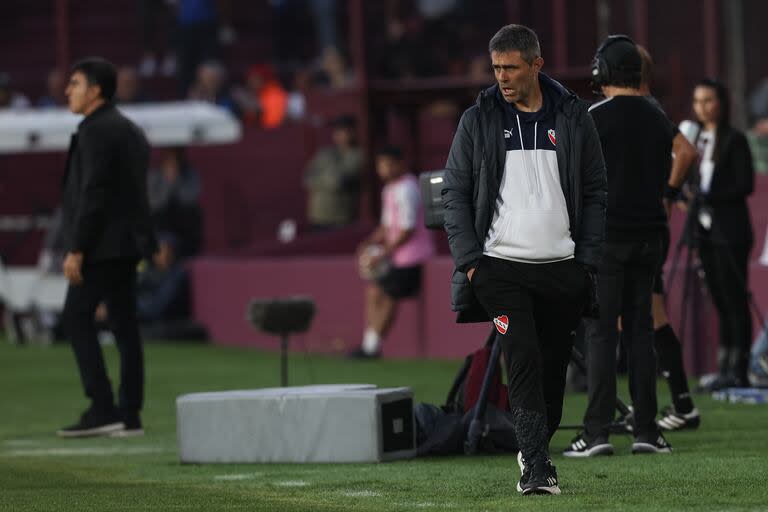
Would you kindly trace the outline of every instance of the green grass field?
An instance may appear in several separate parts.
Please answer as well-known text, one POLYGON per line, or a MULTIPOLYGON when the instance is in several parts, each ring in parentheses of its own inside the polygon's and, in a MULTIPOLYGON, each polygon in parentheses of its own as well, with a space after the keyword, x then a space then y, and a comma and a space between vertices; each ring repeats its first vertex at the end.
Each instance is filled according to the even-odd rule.
MULTIPOLYGON (((309 511, 314 510, 513 510, 531 508, 550 510, 768 510, 768 438, 765 406, 728 405, 699 396, 697 404, 704 416, 700 431, 669 435, 676 452, 670 456, 630 456, 628 437, 614 437, 617 453, 614 457, 572 461, 559 455, 574 432, 559 432, 552 444, 563 492, 562 496, 520 497, 514 489, 519 473, 513 456, 432 458, 377 464, 289 465, 180 465, 177 455, 175 432, 175 396, 191 392, 266 387, 279 384, 276 354, 201 345, 147 345, 147 401, 143 417, 147 433, 144 438, 60 440, 53 435, 56 429, 74 421, 87 404, 81 393, 73 356, 66 345, 47 348, 13 346, 0 342, 0 511, 225 510, 309 511)), ((349 362, 339 359, 291 354, 291 384, 368 382, 384 386, 411 385, 417 401, 441 403, 459 363, 440 361, 349 362)), ((585 406, 584 395, 571 395, 567 397, 564 422, 578 422, 585 406)), ((110 369, 118 368, 115 347, 106 350, 110 369)), ((660 403, 666 403, 666 387, 660 383, 660 403)))

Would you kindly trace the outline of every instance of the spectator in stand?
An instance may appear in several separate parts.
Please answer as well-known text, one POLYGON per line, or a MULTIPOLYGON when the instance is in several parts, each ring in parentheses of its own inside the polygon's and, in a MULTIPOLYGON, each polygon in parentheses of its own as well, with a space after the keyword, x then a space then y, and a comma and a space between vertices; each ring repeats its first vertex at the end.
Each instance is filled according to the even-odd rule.
POLYGON ((166 150, 159 169, 152 170, 148 176, 148 195, 153 224, 158 231, 159 252, 155 254, 151 263, 139 277, 137 313, 140 321, 145 324, 150 324, 183 318, 189 314, 188 275, 185 261, 199 253, 201 242, 201 209, 199 204, 200 184, 198 173, 189 165, 183 148, 178 147, 166 150))
POLYGON ((199 66, 197 74, 197 79, 189 91, 188 99, 205 101, 227 109, 235 116, 239 117, 239 109, 231 94, 227 81, 227 74, 223 65, 215 61, 210 61, 204 63, 199 66))
POLYGON ((336 47, 326 47, 321 54, 314 82, 316 86, 327 87, 333 89, 341 89, 349 87, 353 85, 355 80, 354 73, 348 69, 344 58, 336 47))
POLYGON ((165 76, 171 76, 175 74, 177 69, 177 62, 173 47, 174 32, 170 22, 172 16, 171 7, 175 0, 137 0, 137 7, 142 37, 143 55, 138 70, 139 74, 144 77, 154 76, 158 69, 158 59, 164 48, 165 55, 160 66, 160 72, 165 76), (158 41, 159 33, 167 33, 167 44, 165 48, 158 41), (162 23, 163 25, 158 31, 158 25, 162 23))
POLYGON ((165 151, 159 168, 152 169, 148 174, 148 198, 153 224, 159 231, 172 234, 175 238, 175 251, 181 260, 196 255, 199 251, 201 243, 201 235, 200 180, 198 172, 189 164, 184 147, 174 147, 165 151))
POLYGON ((40 108, 48 108, 63 107, 67 105, 66 97, 64 93, 66 85, 65 82, 65 77, 60 69, 52 69, 49 73, 47 79, 47 88, 48 92, 37 101, 36 106, 40 108))
POLYGON ((9 74, 5 72, 0 72, 0 110, 7 109, 22 109, 30 107, 30 102, 28 98, 22 94, 13 90, 11 87, 11 78, 9 74))
POLYGON ((381 78, 394 79, 421 77, 430 75, 433 67, 422 51, 425 45, 422 36, 423 25, 417 13, 403 6, 401 2, 391 1, 387 3, 385 25, 385 41, 384 46, 379 53, 380 57, 377 68, 381 78))
POLYGON ((386 337, 396 313, 399 299, 416 296, 420 292, 422 265, 436 252, 432 236, 425 226, 419 188, 416 177, 407 171, 400 148, 390 146, 383 149, 377 155, 376 166, 377 172, 384 184, 382 192, 382 211, 381 224, 360 246, 357 252, 362 276, 370 281, 366 293, 366 317, 362 343, 358 349, 350 353, 350 357, 366 359, 379 357, 381 352, 381 342, 386 337))
POLYGON ((238 35, 233 25, 233 9, 232 0, 217 0, 218 14, 218 40, 220 44, 225 46, 234 44, 237 39, 238 35))
POLYGON ((177 0, 177 50, 179 79, 181 84, 182 92, 186 95, 195 80, 197 72, 199 79, 199 66, 205 62, 219 58, 218 35, 218 16, 216 2, 212 0, 177 0))
POLYGON ((321 52, 330 47, 334 48, 338 47, 337 14, 337 0, 309 0, 309 7, 311 11, 316 35, 317 45, 321 52))
POLYGON ((243 122, 249 126, 259 125, 264 128, 274 128, 282 124, 287 114, 288 94, 278 80, 272 67, 268 65, 254 65, 247 71, 245 87, 237 89, 233 94, 234 98, 237 103, 242 114, 243 122))
POLYGON ((312 229, 317 231, 338 228, 355 222, 358 218, 360 183, 364 158, 363 152, 356 142, 356 122, 351 116, 342 116, 332 122, 333 131, 332 135, 333 145, 322 149, 314 156, 306 170, 304 183, 308 193, 308 219, 312 229))
POLYGON ((751 121, 754 123, 753 130, 756 134, 762 137, 768 137, 768 77, 760 83, 748 98, 748 108, 751 121))
POLYGON ((303 119, 306 113, 306 95, 311 86, 311 71, 304 69, 298 69, 289 80, 292 85, 288 94, 286 109, 286 114, 289 119, 296 120, 303 119))
POLYGON ((115 100, 119 104, 135 104, 150 101, 150 99, 145 93, 142 88, 139 73, 134 67, 124 66, 118 70, 115 100))

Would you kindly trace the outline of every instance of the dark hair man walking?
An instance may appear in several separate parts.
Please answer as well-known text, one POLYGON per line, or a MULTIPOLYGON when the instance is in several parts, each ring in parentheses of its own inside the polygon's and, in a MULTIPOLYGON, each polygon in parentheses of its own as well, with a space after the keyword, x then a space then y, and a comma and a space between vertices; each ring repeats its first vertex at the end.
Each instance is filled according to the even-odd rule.
POLYGON ((112 102, 116 86, 116 71, 112 64, 100 58, 88 58, 73 66, 66 92, 70 111, 85 116, 72 138, 68 154, 62 206, 67 254, 62 268, 69 283, 64 310, 65 329, 71 341, 86 396, 91 400, 91 405, 75 424, 57 431, 61 437, 79 437, 93 435, 143 435, 139 412, 142 406, 144 377, 142 345, 136 318, 136 265, 141 258, 151 255, 157 248, 151 228, 146 186, 149 146, 141 130, 118 111, 112 102), (121 381, 118 404, 116 409, 94 322, 94 312, 101 301, 106 303, 120 356, 121 381))
POLYGON ((448 158, 443 193, 446 229, 456 269, 452 281, 452 300, 459 322, 492 319, 503 347, 508 375, 509 402, 514 419, 513 426, 520 448, 521 477, 517 489, 524 494, 560 494, 557 475, 548 455, 549 442, 561 419, 566 370, 573 342, 573 333, 586 309, 594 314, 594 268, 600 263, 606 203, 606 175, 599 139, 586 106, 576 95, 540 71, 543 65, 537 36, 530 28, 511 24, 499 29, 488 45, 497 84, 481 92, 476 103, 462 115, 448 158))

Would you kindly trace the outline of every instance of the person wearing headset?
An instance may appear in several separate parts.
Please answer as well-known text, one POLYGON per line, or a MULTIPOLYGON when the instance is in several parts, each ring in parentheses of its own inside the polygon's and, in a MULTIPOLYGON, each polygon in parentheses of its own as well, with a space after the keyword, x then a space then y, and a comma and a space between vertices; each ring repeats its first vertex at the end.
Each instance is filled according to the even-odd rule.
POLYGON ((661 257, 663 236, 667 226, 667 215, 663 202, 666 186, 669 196, 677 195, 685 177, 685 169, 672 163, 672 150, 675 133, 665 114, 647 100, 639 89, 641 77, 641 58, 634 42, 627 35, 609 36, 596 52, 592 67, 593 85, 606 98, 594 104, 589 110, 597 128, 606 162, 608 192, 603 259, 598 268, 599 319, 585 319, 585 338, 587 342, 588 384, 588 405, 584 418, 584 429, 564 452, 567 457, 587 457, 613 454, 614 448, 608 439, 616 402, 616 351, 618 340, 618 318, 622 317, 623 339, 627 353, 630 387, 635 409, 634 441, 631 453, 668 453, 672 451, 655 421, 657 407, 656 386, 656 356, 654 350, 651 298, 656 270, 661 257))
POLYGON ((753 244, 753 235, 747 200, 754 188, 754 173, 752 157, 745 135, 731 126, 728 89, 721 83, 711 79, 704 79, 695 86, 693 94, 693 109, 700 129, 696 141, 701 159, 695 180, 700 194, 694 199, 698 204, 699 256, 705 272, 705 280, 718 313, 720 345, 718 360, 719 371, 717 378, 706 386, 707 392, 727 387, 749 387, 747 375, 750 353, 752 325, 748 300, 748 257, 753 244))

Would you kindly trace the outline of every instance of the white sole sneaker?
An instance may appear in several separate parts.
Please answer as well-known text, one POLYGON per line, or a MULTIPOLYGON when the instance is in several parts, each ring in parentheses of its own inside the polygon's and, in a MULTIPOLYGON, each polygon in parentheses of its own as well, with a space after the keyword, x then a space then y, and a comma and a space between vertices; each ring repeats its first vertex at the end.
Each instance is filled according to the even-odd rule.
POLYGON ((650 443, 640 442, 636 442, 632 444, 632 454, 655 454, 657 453, 670 454, 673 453, 671 447, 659 447, 654 444, 650 443))
MULTIPOLYGON (((521 479, 525 468, 522 455, 522 452, 519 451, 517 455, 517 460, 520 471, 521 477, 521 479)), ((522 494, 523 490, 520 483, 520 479, 518 479, 516 486, 517 493, 518 492, 522 494)))
POLYGON ((596 444, 590 448, 577 450, 573 449, 562 452, 565 457, 577 458, 581 458, 599 456, 608 456, 614 454, 614 448, 612 444, 608 443, 596 444))
POLYGON ((587 448, 587 442, 582 438, 573 443, 570 448, 563 452, 563 456, 568 457, 597 457, 603 455, 613 455, 613 445, 610 443, 603 443, 597 444, 591 447, 587 448))
POLYGON ((90 437, 110 435, 115 432, 120 431, 124 429, 124 425, 121 421, 116 423, 108 424, 89 429, 78 430, 74 431, 62 430, 57 431, 57 436, 67 438, 90 437))
POLYGON ((532 488, 527 489, 523 491, 523 495, 560 495, 561 491, 558 485, 556 484, 552 486, 543 486, 532 488))
POLYGON ((673 431, 687 429, 693 429, 698 428, 700 421, 700 412, 695 408, 687 414, 671 413, 666 415, 656 422, 661 429, 668 431, 673 431))
POLYGON ((145 433, 143 429, 123 429, 119 430, 109 433, 110 437, 116 438, 120 438, 139 437, 144 436, 145 433))

